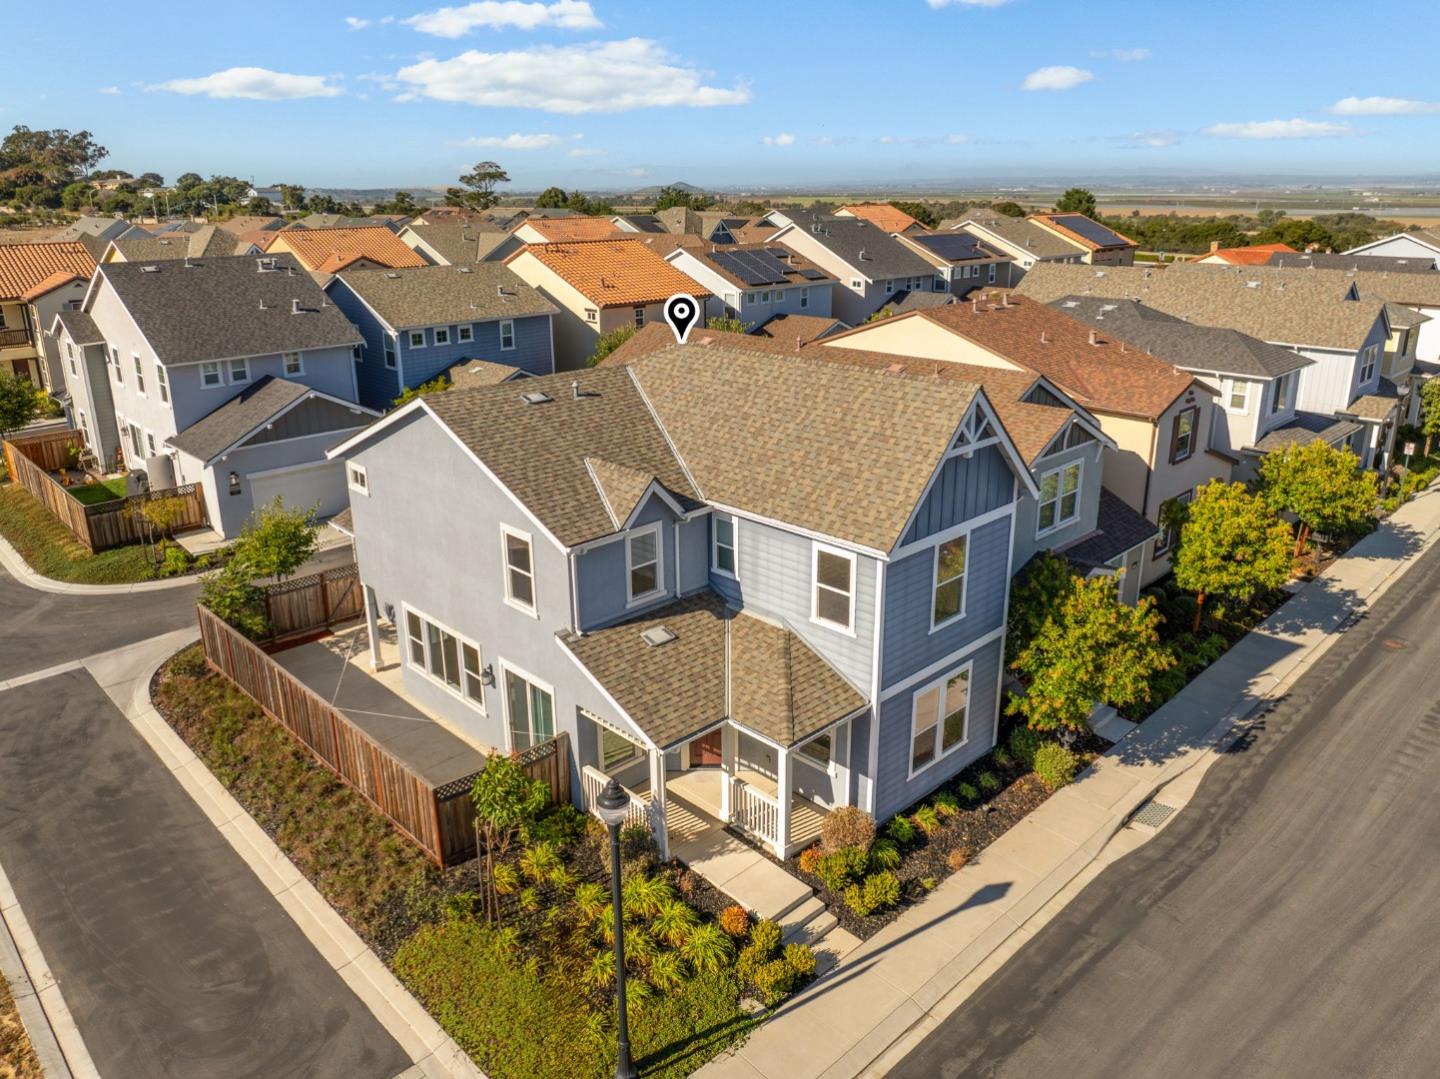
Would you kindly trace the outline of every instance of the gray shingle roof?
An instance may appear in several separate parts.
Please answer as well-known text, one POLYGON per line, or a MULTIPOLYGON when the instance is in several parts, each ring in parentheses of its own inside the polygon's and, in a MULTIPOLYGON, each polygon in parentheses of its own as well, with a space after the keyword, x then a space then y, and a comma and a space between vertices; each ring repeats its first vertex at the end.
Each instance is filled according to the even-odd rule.
POLYGON ((290 255, 271 256, 239 256, 182 262, 102 264, 96 272, 112 286, 162 363, 171 364, 361 344, 363 339, 344 315, 327 300, 322 290, 290 255), (276 267, 261 273, 260 264, 276 267))
POLYGON ((79 345, 104 344, 104 338, 90 315, 82 311, 64 309, 58 312, 56 316, 75 344, 79 345))
POLYGON ((1062 548, 1057 552, 1073 563, 1087 567, 1101 566, 1159 534, 1158 526, 1136 511, 1107 488, 1101 488, 1095 531, 1062 548))
POLYGON ((457 220, 407 226, 400 236, 405 240, 407 232, 435 251, 449 264, 458 265, 478 262, 507 239, 508 234, 483 221, 478 224, 457 220))
POLYGON ((487 321, 557 313, 557 307, 503 264, 488 263, 462 266, 431 266, 385 270, 346 271, 336 275, 393 329, 487 321))
POLYGON ((1074 318, 1102 327, 1115 336, 1144 349, 1158 358, 1187 370, 1264 378, 1269 379, 1312 365, 1314 361, 1293 351, 1234 330, 1190 323, 1149 306, 1126 300, 1111 300, 1095 297, 1071 296, 1052 302, 1051 306, 1074 318))
POLYGON ((231 234, 214 226, 205 225, 193 230, 168 232, 163 234, 142 236, 132 233, 112 241, 127 262, 151 262, 189 258, 223 257, 235 254, 239 241, 231 234))
POLYGON ((942 222, 942 228, 949 224, 951 228, 964 230, 982 236, 987 232, 1040 259, 1071 258, 1085 254, 1087 249, 1077 242, 1070 241, 1030 220, 1010 217, 986 209, 972 209, 952 223, 942 222))
POLYGON ((1278 267, 1332 269, 1396 273, 1437 273, 1434 258, 1425 259, 1375 255, 1310 252, 1306 253, 1273 252, 1266 265, 1278 267))
POLYGON ((311 391, 307 386, 274 376, 266 375, 186 429, 167 439, 166 443, 202 461, 208 461, 278 413, 311 391))
POLYGON ((1297 412, 1294 419, 1283 426, 1270 431, 1256 443, 1255 449, 1265 453, 1277 451, 1291 445, 1300 446, 1318 440, 1332 446, 1361 428, 1359 423, 1320 413, 1306 412, 1297 412))
MULTIPOLYGON (((872 280, 920 275, 933 276, 933 266, 916 252, 876 226, 862 219, 810 212, 797 212, 791 215, 795 230, 806 233, 812 240, 820 244, 842 261, 872 280)), ((775 242, 784 243, 784 236, 776 238, 775 242)))

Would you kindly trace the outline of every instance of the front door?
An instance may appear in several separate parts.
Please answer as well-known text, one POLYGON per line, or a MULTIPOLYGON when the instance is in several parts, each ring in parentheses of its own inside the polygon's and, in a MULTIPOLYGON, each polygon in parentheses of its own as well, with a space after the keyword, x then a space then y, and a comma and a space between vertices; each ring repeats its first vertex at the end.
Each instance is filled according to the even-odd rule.
POLYGON ((689 764, 691 768, 720 766, 722 762, 721 731, 717 729, 702 737, 692 740, 689 744, 689 764))

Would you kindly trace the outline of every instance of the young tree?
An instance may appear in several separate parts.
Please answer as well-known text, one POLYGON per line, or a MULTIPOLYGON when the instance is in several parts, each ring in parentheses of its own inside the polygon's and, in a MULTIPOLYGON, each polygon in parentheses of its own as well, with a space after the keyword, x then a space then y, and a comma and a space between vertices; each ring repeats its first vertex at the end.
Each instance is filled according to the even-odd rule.
POLYGON ((417 397, 448 390, 452 384, 449 376, 442 372, 434 378, 416 387, 408 387, 394 400, 393 405, 397 408, 408 403, 417 397))
POLYGON ((505 852, 520 830, 535 819, 544 808, 548 798, 548 787, 542 780, 530 778, 513 755, 497 754, 489 756, 484 767, 473 783, 471 795, 481 833, 486 867, 485 896, 487 915, 492 922, 498 915, 498 897, 494 882, 494 855, 505 852))
POLYGON ((1250 493, 1243 483, 1225 483, 1216 479, 1200 488, 1187 509, 1187 519, 1179 531, 1180 541, 1171 558, 1177 584, 1196 595, 1197 604, 1192 632, 1199 632, 1206 597, 1217 593, 1247 603, 1260 591, 1281 587, 1289 577, 1291 568, 1290 529, 1261 498, 1250 493))
POLYGON ((234 561, 241 564, 254 576, 273 576, 277 583, 290 575, 313 556, 316 548, 318 529, 313 510, 290 510, 285 508, 282 496, 277 496, 271 503, 256 510, 246 524, 235 546, 234 561))
POLYGON ((1161 643, 1158 630, 1161 620, 1151 597, 1144 597, 1133 607, 1120 601, 1113 577, 1073 578, 1071 589, 1011 665, 1028 681, 1024 696, 1011 696, 1006 712, 1023 716, 1032 728, 1068 732, 1082 730, 1095 706, 1104 702, 1120 709, 1149 701, 1151 677, 1175 665, 1174 655, 1161 643))
POLYGON ((1063 213, 1079 213, 1094 218, 1097 212, 1097 202, 1093 193, 1086 189, 1077 187, 1073 187, 1066 190, 1055 204, 1056 211, 1063 213))
POLYGON ((1426 457, 1431 453, 1436 435, 1440 435, 1440 379, 1432 378, 1421 385, 1421 414, 1420 427, 1426 437, 1425 450, 1426 457))
POLYGON ((28 424, 37 416, 41 407, 41 391, 27 379, 16 375, 0 373, 0 437, 7 436, 28 424))
POLYGON ((1348 448, 1335 449, 1317 440, 1303 446, 1289 446, 1265 456, 1260 467, 1260 493, 1273 510, 1294 514, 1298 519, 1294 551, 1296 557, 1303 553, 1311 533, 1352 532, 1362 528, 1374 508, 1377 495, 1375 473, 1360 470, 1358 457, 1348 448))
POLYGON ((626 324, 619 327, 599 337, 591 356, 587 358, 587 365, 593 367, 632 337, 636 331, 635 326, 626 324))
POLYGON ((1064 558, 1046 550, 1038 553, 1025 565, 1012 584, 1006 635, 1006 661, 1013 665, 1017 657, 1038 635, 1044 627, 1058 612, 1073 591, 1079 579, 1070 565, 1064 558))
POLYGON ((496 205, 500 199, 495 189, 498 184, 510 182, 508 173, 495 161, 484 161, 475 165, 471 172, 461 175, 459 180, 463 187, 446 189, 446 204, 479 210, 486 210, 496 205))
POLYGON ((281 196, 283 209, 292 210, 301 210, 306 209, 305 187, 301 185, 281 183, 277 185, 281 196))
POLYGON ((269 625, 265 610, 262 590, 252 583, 249 568, 237 559, 232 559, 219 569, 204 576, 200 597, 201 603, 228 624, 252 639, 260 639, 269 632, 269 625))

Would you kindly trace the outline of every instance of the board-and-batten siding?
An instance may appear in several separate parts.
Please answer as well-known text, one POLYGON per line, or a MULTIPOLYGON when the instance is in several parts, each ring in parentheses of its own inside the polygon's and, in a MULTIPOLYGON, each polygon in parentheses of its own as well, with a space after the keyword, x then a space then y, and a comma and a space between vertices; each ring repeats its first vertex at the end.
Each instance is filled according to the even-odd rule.
POLYGON ((1014 476, 998 447, 990 446, 977 451, 970 457, 956 456, 945 462, 903 539, 906 544, 919 541, 964 521, 994 510, 1010 502, 1014 496, 1014 476))
POLYGON ((312 398, 296 406, 245 441, 244 446, 255 446, 322 433, 347 430, 366 425, 372 417, 348 406, 320 398, 312 398))

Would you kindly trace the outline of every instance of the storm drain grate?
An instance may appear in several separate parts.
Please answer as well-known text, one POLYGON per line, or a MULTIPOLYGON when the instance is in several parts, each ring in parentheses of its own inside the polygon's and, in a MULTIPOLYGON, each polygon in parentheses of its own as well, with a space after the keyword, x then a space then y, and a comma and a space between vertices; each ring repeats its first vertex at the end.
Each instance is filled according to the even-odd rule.
POLYGON ((1131 823, 1153 828, 1157 828, 1177 810, 1173 807, 1151 800, 1143 804, 1131 818, 1131 823))

